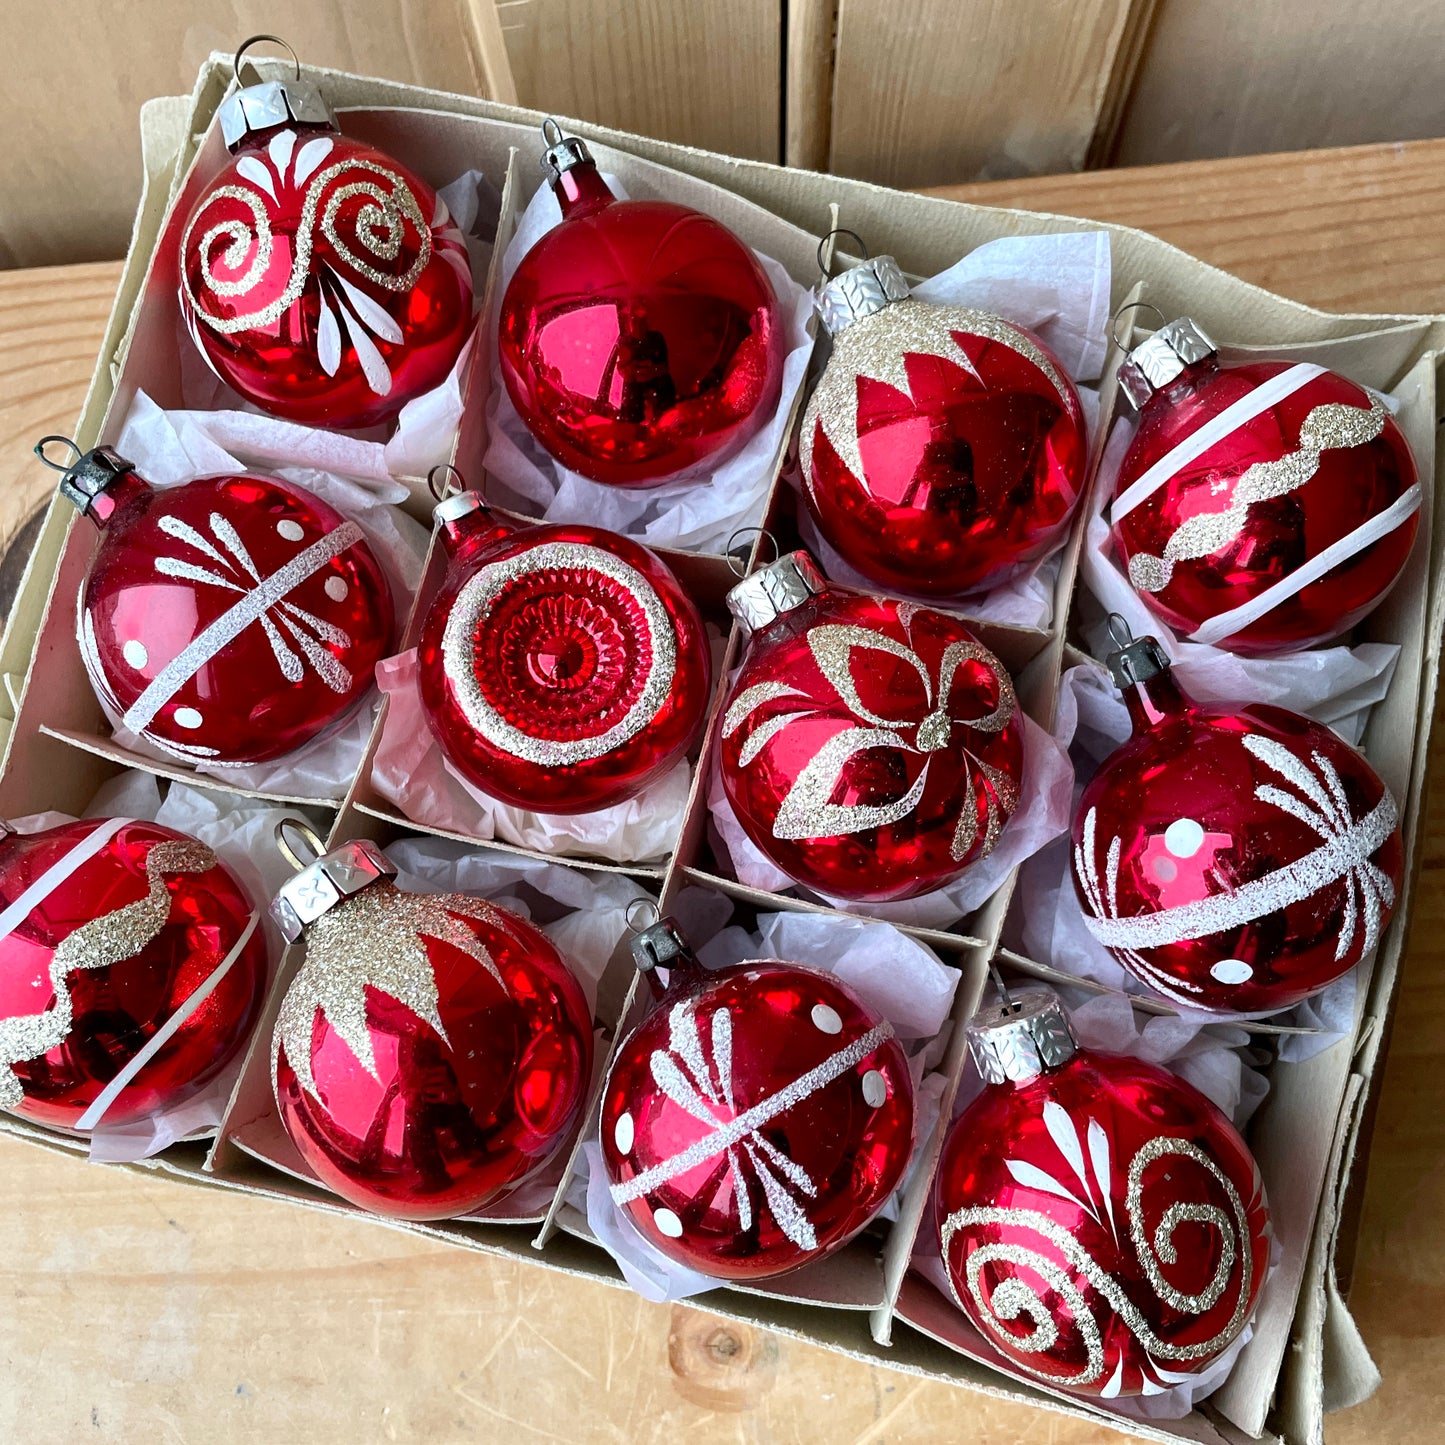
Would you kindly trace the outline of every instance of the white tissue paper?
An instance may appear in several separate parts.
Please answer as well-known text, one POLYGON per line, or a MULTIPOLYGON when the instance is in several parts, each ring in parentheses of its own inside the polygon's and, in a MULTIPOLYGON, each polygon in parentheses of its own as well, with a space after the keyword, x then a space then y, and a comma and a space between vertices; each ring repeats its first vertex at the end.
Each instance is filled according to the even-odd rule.
MULTIPOLYGON (((560 206, 550 186, 543 185, 533 195, 503 256, 499 281, 486 331, 493 376, 487 411, 489 442, 484 461, 492 503, 550 521, 588 522, 651 544, 720 555, 736 530, 760 524, 772 477, 774 460, 782 446, 795 399, 802 386, 813 347, 811 297, 776 260, 755 252, 778 297, 785 324, 785 357, 779 398, 767 422, 739 448, 695 473, 652 488, 625 488, 589 481, 556 462, 529 433, 509 397, 501 376, 496 337, 501 297, 522 259, 541 236, 561 222, 560 206)), ((621 199, 627 194, 614 176, 605 175, 606 184, 621 199)))
MULTIPOLYGON (((892 1022, 909 1059, 915 1085, 915 1145, 928 1137, 936 1121, 943 1080, 932 1072, 941 1059, 959 973, 943 964, 927 947, 886 924, 808 914, 758 914, 756 932, 735 925, 721 930, 696 949, 700 961, 711 970, 762 959, 783 959, 833 974, 856 993, 871 1010, 892 1022)), ((650 1300, 675 1300, 720 1288, 720 1282, 669 1260, 645 1241, 611 1200, 598 1143, 589 1138, 567 1191, 567 1202, 586 1215, 591 1232, 616 1261, 632 1288, 650 1300)), ((690 917, 717 916, 712 897, 691 888, 678 897, 675 915, 688 936, 703 937, 689 926, 690 917)), ((896 1219, 896 1193, 881 1216, 896 1219)))
MULTIPOLYGON (((155 822, 205 842, 238 879, 259 914, 273 971, 282 942, 266 910, 278 886, 293 871, 274 845, 274 829, 285 818, 305 818, 299 811, 170 783, 163 798, 159 781, 150 774, 128 770, 102 785, 85 811, 84 817, 123 817, 155 822)), ((89 1158, 95 1162, 129 1162, 153 1156, 178 1140, 210 1136, 219 1123, 246 1052, 244 1043, 225 1069, 200 1091, 148 1118, 117 1126, 98 1125, 90 1135, 89 1158)), ((69 815, 51 812, 13 820, 12 825, 21 833, 33 833, 73 820, 69 815)))
MULTIPOLYGON (((526 918, 542 930, 569 962, 595 1015, 598 984, 628 931, 627 909, 639 899, 651 897, 634 881, 621 875, 589 872, 493 852, 476 850, 451 840, 436 838, 405 838, 384 849, 398 870, 397 885, 409 891, 462 893, 483 897, 526 918)), ((549 1206, 567 1160, 564 1148, 539 1172, 506 1195, 507 1217, 544 1213, 549 1206)), ((467 1217, 497 1218, 496 1201, 467 1217)))
MULTIPOLYGON (((394 505, 407 498, 406 488, 391 480, 361 482, 304 466, 271 467, 267 473, 310 492, 360 524, 389 581, 399 628, 418 584, 427 545, 426 529, 394 505)), ((199 762, 194 770, 248 791, 336 801, 344 796, 359 767, 380 698, 371 693, 356 712, 294 752, 267 762, 235 766, 199 762)), ((191 412, 164 412, 143 392, 136 393, 115 446, 146 480, 161 489, 219 473, 245 471, 256 459, 242 447, 237 455, 225 449, 191 412)), ((174 765, 175 758, 125 730, 116 716, 109 716, 116 741, 139 754, 174 765)), ((254 419, 266 427, 284 425, 263 417, 254 419)))
POLYGON ((1073 770, 1065 747, 1021 710, 1018 715, 1023 733, 1023 782, 1019 807, 1001 831, 993 852, 966 869, 953 883, 915 898, 894 902, 855 902, 815 893, 795 883, 764 856, 743 831, 722 784, 718 751, 714 750, 709 777, 710 840, 721 865, 730 865, 737 879, 748 886, 775 893, 796 892, 799 896, 819 899, 842 911, 875 917, 906 926, 947 929, 985 902, 1004 882, 1012 870, 1068 827, 1072 814, 1073 770))
MULTIPOLYGON (((438 387, 404 404, 393 427, 381 426, 350 432, 337 432, 271 417, 238 395, 219 377, 189 335, 183 320, 178 321, 178 345, 181 359, 182 395, 191 409, 174 413, 221 448, 247 456, 255 467, 268 470, 281 466, 303 466, 372 482, 424 477, 431 467, 448 461, 461 419, 463 394, 480 327, 475 318, 470 336, 447 378, 438 387)), ((474 314, 481 308, 497 219, 496 190, 474 169, 438 191, 466 240, 472 275, 474 314)))
MULTIPOLYGON (((1111 261, 1109 234, 1101 230, 1003 238, 979 246, 950 268, 911 288, 913 298, 933 304, 963 306, 994 313, 1036 334, 1053 351, 1077 386, 1091 444, 1099 419, 1098 381, 1109 345, 1111 261)), ((943 599, 917 594, 917 600, 951 608, 983 621, 1045 629, 1051 624, 1060 553, 1073 529, 1065 528, 1054 551, 1007 582, 981 593, 943 599)), ((867 591, 877 586, 843 560, 822 537, 805 505, 798 508, 802 540, 832 580, 867 591)))
MULTIPOLYGON (((1133 423, 1122 417, 1110 434, 1097 477, 1081 562, 1081 580, 1107 612, 1119 612, 1136 636, 1153 635, 1177 666, 1178 681, 1200 702, 1271 703, 1306 714, 1330 726, 1347 741, 1357 745, 1368 720, 1370 708, 1387 693, 1400 649, 1397 644, 1363 643, 1350 647, 1341 644, 1258 657, 1239 657, 1220 647, 1183 640, 1150 612, 1113 558, 1105 511, 1134 431, 1133 423)), ((1085 624, 1083 631, 1091 651, 1100 658, 1112 649, 1103 616, 1085 624)))
MULTIPOLYGON (((1183 1018, 1139 1015, 1122 995, 1088 996, 1075 989, 1059 990, 1068 1009, 1073 1030, 1082 1048, 1127 1054, 1162 1067, 1193 1085, 1243 1130, 1268 1093, 1268 1079, 1256 1067, 1247 1032, 1235 1026, 1183 1018)), ((1253 1331, 1251 1323, 1222 1355, 1198 1375, 1162 1394, 1100 1402, 1128 1418, 1157 1420, 1181 1419, 1225 1381, 1253 1331)), ((938 1222, 930 1200, 919 1230, 910 1269, 928 1280, 946 1299, 953 1299, 940 1251, 938 1222)), ((952 1117, 956 1120, 984 1086, 971 1060, 953 1102, 952 1117)), ((1280 1252, 1277 1240, 1272 1242, 1270 1273, 1274 1271, 1280 1252)))
MULTIPOLYGON (((1066 834, 1033 856, 1021 871, 1010 919, 1021 921, 1022 953, 1033 959, 1115 991, 1160 1001, 1157 994, 1122 966, 1089 932, 1073 886, 1069 856, 1070 840, 1066 834)), ((1131 735, 1127 710, 1106 674, 1099 669, 1080 666, 1064 672, 1061 682, 1054 734, 1056 741, 1069 749, 1079 779, 1068 811, 1072 820, 1078 796, 1105 759, 1131 735)), ((1357 970, 1352 970, 1320 994, 1281 1013, 1238 1016, 1240 1020, 1270 1017, 1272 1024, 1301 1031, 1280 1036, 1279 1057, 1296 1062, 1328 1047, 1353 1026, 1357 970)), ((1171 1003, 1169 1007, 1194 1028, 1220 1018, 1171 1003)))

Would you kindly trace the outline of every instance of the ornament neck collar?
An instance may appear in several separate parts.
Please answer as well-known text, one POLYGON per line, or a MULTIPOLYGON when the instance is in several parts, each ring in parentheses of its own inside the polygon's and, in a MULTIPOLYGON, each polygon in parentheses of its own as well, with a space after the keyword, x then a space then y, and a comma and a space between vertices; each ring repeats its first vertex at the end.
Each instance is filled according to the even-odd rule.
POLYGON ((1170 385, 1190 367, 1217 356, 1217 346, 1198 323, 1189 318, 1180 318, 1163 326, 1130 351, 1118 371, 1119 386, 1137 411, 1157 392, 1170 385))
POLYGON ((559 203, 564 220, 610 205, 617 199, 601 176, 585 142, 581 138, 565 136, 559 124, 550 117, 543 123, 542 133, 546 146, 540 161, 559 203))
POLYGON ((136 474, 131 462, 123 458, 111 447, 101 446, 79 454, 74 462, 62 465, 50 459, 44 452, 45 444, 62 438, 46 438, 34 449, 43 462, 62 473, 59 485, 60 494, 99 527, 104 527, 121 507, 133 497, 149 490, 149 485, 136 474))
POLYGON ((897 301, 907 299, 910 289, 895 259, 884 255, 869 259, 826 282, 817 293, 816 304, 824 325, 830 335, 836 336, 848 327, 877 313, 897 301))
POLYGON ((1032 989, 1012 993, 1009 997, 982 1009, 969 1021, 966 1032, 971 1053, 985 1083, 1022 1083, 1062 1067, 1078 1050, 1078 1043, 1059 997, 1048 989, 1032 989))
POLYGON ((333 131, 339 129, 334 113, 317 86, 299 78, 268 81, 240 88, 224 101, 217 112, 223 138, 228 150, 234 153, 248 138, 284 125, 300 124, 320 126, 333 131))
POLYGON ((1189 700, 1172 678, 1172 664, 1156 638, 1149 635, 1135 639, 1125 620, 1118 613, 1110 614, 1108 628, 1116 649, 1107 654, 1106 663, 1112 680, 1122 696, 1136 734, 1152 728, 1165 717, 1183 712, 1189 705, 1189 700))
POLYGON ((655 999, 660 1000, 692 988, 701 977, 704 969, 675 920, 670 917, 662 917, 634 934, 631 945, 635 966, 647 979, 655 999), (658 970, 667 970, 668 980, 665 988, 658 976, 658 970))
POLYGON ((398 871, 378 846, 368 840, 356 839, 328 852, 320 852, 308 864, 292 849, 287 835, 294 832, 305 838, 312 847, 320 849, 320 839, 310 829, 288 818, 276 827, 277 844, 288 859, 298 865, 299 871, 280 886, 269 912, 289 944, 297 941, 309 925, 341 902, 377 882, 394 878, 398 871))
POLYGON ((433 510, 433 516, 446 555, 453 558, 463 548, 491 542, 511 533, 514 529, 513 524, 496 516, 477 491, 462 491, 445 497, 433 510))
POLYGON ((827 583, 808 553, 800 550, 783 556, 754 572, 731 589, 726 598, 728 608, 750 633, 760 630, 784 614, 802 605, 824 590, 827 583))

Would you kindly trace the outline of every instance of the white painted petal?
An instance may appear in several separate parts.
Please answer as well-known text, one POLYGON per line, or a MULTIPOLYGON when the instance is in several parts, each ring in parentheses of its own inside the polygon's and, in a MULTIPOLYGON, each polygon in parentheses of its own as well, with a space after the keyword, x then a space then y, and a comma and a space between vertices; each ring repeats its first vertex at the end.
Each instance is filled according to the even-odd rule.
POLYGON ((302 146, 296 157, 294 176, 294 181, 297 186, 303 185, 334 147, 331 137, 322 136, 311 139, 302 146))
POLYGON ((1019 1184, 1045 1192, 1074 1203, 1087 1212, 1092 1213, 1087 1204, 1054 1177, 1038 1167, 1026 1161, 1006 1160, 1005 1165, 1011 1175, 1019 1184))
POLYGON ((318 359, 319 363, 328 376, 334 376, 339 368, 341 355, 340 329, 334 312, 323 289, 321 295, 317 343, 318 359))
POLYGON ((1118 1397, 1121 1391, 1124 1365, 1123 1355, 1120 1354, 1114 1371, 1110 1379, 1103 1387, 1100 1392, 1101 1397, 1105 1399, 1113 1399, 1118 1397))
POLYGON ((277 198, 275 188, 269 169, 263 162, 253 155, 248 155, 240 158, 236 165, 237 173, 257 188, 270 196, 274 202, 277 198))
POLYGON ((382 397, 390 393, 393 379, 385 360, 361 323, 355 319, 349 310, 342 308, 342 316, 351 342, 356 351, 358 359, 369 386, 375 394, 382 397))
POLYGON ((374 299, 332 268, 328 268, 334 278, 341 286, 362 322, 376 335, 393 344, 400 344, 403 340, 403 334, 398 324, 374 299))
POLYGON ((277 132, 268 144, 268 153, 278 175, 284 178, 292 157, 297 137, 294 131, 288 129, 277 132))
POLYGON ((1077 1130, 1067 1111, 1055 1101, 1050 1100, 1044 1104, 1043 1115, 1045 1125, 1053 1141, 1070 1165, 1084 1190, 1088 1192, 1088 1181, 1085 1174, 1083 1153, 1077 1130))

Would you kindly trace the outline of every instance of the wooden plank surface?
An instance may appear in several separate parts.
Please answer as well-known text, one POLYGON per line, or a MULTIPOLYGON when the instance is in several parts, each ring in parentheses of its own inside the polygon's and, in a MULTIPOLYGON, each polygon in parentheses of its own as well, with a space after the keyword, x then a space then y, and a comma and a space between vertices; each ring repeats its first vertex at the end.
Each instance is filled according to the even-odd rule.
MULTIPOLYGON (((819 1349, 517 1264, 482 1261, 366 1224, 93 1168, 6 1140, 0 1142, 0 1330, 0 1439, 25 1445, 52 1440, 330 1442, 486 1440, 588 1442, 836 1441, 859 1445, 965 1441, 978 1445, 1035 1440, 1071 1445, 1118 1439, 1114 1434, 843 1359, 819 1349)), ((1445 307, 1440 241, 1426 236, 1423 218, 1445 206, 1445 143, 974 187, 971 198, 1148 223, 1188 249, 1308 302, 1360 309, 1445 307), (1239 205, 1252 239, 1239 236, 1239 205)), ((1434 1445, 1445 1412, 1445 801, 1445 738, 1432 759, 1437 784, 1424 835, 1423 875, 1370 1164, 1353 1301, 1386 1380, 1376 1400, 1330 1420, 1330 1445, 1434 1445)), ((0 526, 12 526, 51 485, 27 449, 40 432, 66 429, 78 409, 118 266, 0 273, 0 526)))

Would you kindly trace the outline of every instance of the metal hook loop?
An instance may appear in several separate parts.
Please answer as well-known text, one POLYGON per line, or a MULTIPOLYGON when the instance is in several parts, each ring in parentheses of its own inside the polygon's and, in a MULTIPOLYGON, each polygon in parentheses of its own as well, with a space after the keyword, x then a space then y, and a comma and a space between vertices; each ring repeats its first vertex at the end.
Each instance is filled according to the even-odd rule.
POLYGON ((1128 313, 1135 310, 1146 310, 1152 312, 1158 319, 1160 325, 1166 324, 1166 318, 1160 309, 1149 302, 1139 300, 1124 304, 1115 312, 1111 320, 1111 338, 1116 346, 1123 350, 1124 344, 1118 334, 1119 321, 1128 313))
POLYGON ((561 143, 565 134, 555 117, 547 116, 542 123, 541 132, 545 145, 550 148, 561 143))
POLYGON ((450 463, 434 465, 427 473, 428 490, 437 502, 442 502, 450 496, 457 495, 468 490, 466 481, 459 469, 450 463), (439 481, 439 473, 443 480, 439 481))
POLYGON ((1121 650, 1130 646, 1135 640, 1127 620, 1120 614, 1116 612, 1110 612, 1107 617, 1106 626, 1111 640, 1117 650, 1121 650))
POLYGON ((325 843, 310 825, 303 820, 286 816, 275 825, 273 834, 276 845, 285 859, 299 871, 304 870, 325 852, 325 843), (288 829, 300 836, 311 851, 311 857, 304 857, 296 851, 288 837, 288 829))
POLYGON ((82 450, 74 440, 61 434, 52 434, 42 437, 33 448, 33 452, 42 463, 51 469, 62 473, 70 471, 83 454, 82 450), (47 455, 45 449, 51 443, 57 443, 70 449, 74 454, 72 459, 64 463, 56 462, 47 455))
POLYGON ((301 67, 298 56, 290 44, 282 37, 272 34, 256 34, 243 41, 235 53, 233 60, 233 75, 239 81, 242 58, 250 47, 265 42, 275 43, 285 49, 291 57, 295 70, 295 78, 299 80, 301 76, 301 67))
POLYGON ((830 272, 825 259, 825 251, 830 240, 836 236, 848 236, 858 243, 858 252, 865 261, 870 259, 870 252, 866 243, 858 233, 848 228, 833 228, 820 239, 816 254, 820 272, 826 278, 830 278, 830 272))
POLYGON ((757 526, 738 528, 728 537, 725 547, 729 567, 740 579, 746 576, 748 571, 748 555, 752 549, 743 545, 740 540, 754 535, 771 546, 772 556, 764 560, 759 558, 759 565, 767 565, 781 555, 776 537, 767 529, 757 526))
POLYGON ((625 911, 625 919, 628 930, 638 935, 661 920, 661 913, 657 903, 649 897, 644 896, 633 899, 625 911), (635 921, 635 914, 645 920, 641 922, 635 921), (638 910, 644 910, 639 915, 638 910))

